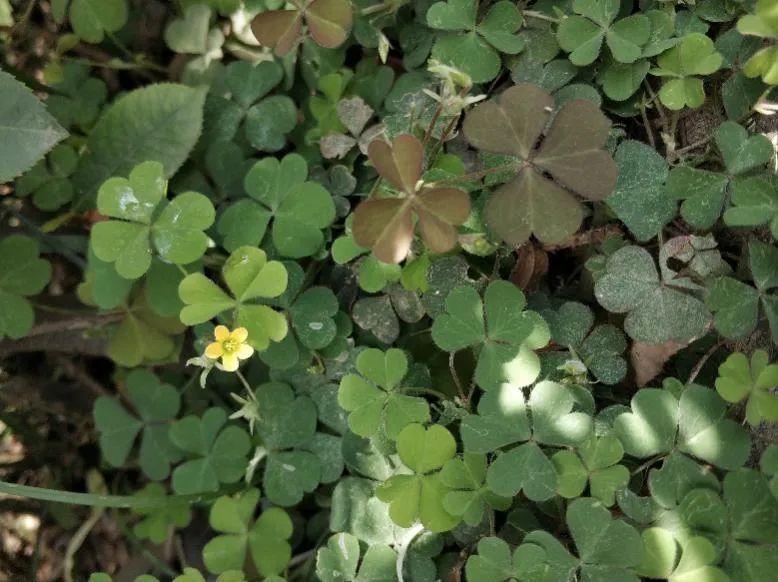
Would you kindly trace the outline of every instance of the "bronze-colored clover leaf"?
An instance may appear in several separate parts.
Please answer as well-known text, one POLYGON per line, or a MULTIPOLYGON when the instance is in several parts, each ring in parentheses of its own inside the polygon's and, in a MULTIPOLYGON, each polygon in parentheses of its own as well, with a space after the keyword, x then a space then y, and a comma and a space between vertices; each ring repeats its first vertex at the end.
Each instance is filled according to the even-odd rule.
POLYGON ((325 48, 335 48, 343 44, 348 37, 353 19, 350 0, 293 0, 294 8, 290 10, 271 10, 259 14, 253 19, 251 27, 254 35, 261 45, 273 48, 276 56, 284 56, 293 50, 302 35, 304 23, 313 41, 325 48))
POLYGON ((423 171, 424 151, 422 143, 412 135, 399 135, 393 141, 391 146, 382 140, 374 140, 368 147, 368 155, 380 176, 402 193, 403 197, 374 199, 363 202, 355 209, 352 230, 352 234, 359 245, 370 248, 378 259, 387 263, 399 263, 407 256, 414 234, 413 214, 417 215, 422 238, 432 252, 444 252, 453 248, 457 240, 457 227, 467 219, 470 211, 470 196, 460 189, 426 187, 420 180, 423 171))
POLYGON ((617 177, 617 165, 604 147, 611 123, 593 102, 582 100, 570 100, 555 115, 543 138, 543 133, 552 116, 554 101, 551 95, 539 87, 529 84, 520 84, 505 91, 497 101, 480 104, 467 115, 464 124, 464 134, 470 144, 479 150, 515 156, 521 160, 516 177, 496 190, 485 205, 485 221, 494 233, 509 244, 523 244, 532 234, 544 243, 556 243, 578 230, 583 218, 583 209, 573 193, 590 200, 603 200, 614 190, 617 177))

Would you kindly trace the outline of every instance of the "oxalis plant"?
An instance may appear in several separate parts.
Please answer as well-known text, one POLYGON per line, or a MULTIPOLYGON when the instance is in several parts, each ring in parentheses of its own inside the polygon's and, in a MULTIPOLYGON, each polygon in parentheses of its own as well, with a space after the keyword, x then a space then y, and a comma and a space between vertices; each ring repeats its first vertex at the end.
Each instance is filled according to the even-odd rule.
POLYGON ((778 243, 778 97, 778 4, 773 0, 521 0, 174 0, 0 0, 0 365, 0 493, 5 527, 0 569, 22 580, 154 581, 551 582, 766 582, 778 572, 778 243))

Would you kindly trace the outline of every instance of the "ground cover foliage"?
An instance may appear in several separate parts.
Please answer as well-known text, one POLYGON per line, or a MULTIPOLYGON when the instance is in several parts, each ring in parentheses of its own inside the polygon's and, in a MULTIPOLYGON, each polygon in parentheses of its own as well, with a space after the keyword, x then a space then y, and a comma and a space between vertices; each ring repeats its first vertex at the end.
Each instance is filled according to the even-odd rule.
POLYGON ((22 579, 242 582, 246 580, 545 582, 583 581, 764 582, 778 569, 778 417, 778 157, 778 4, 773 0, 176 0, 0 0, 0 323, 0 451, 25 450, 26 456, 0 464, 0 492, 38 518, 37 541, 3 546, 2 561, 22 579), (61 536, 58 562, 47 561, 48 531, 61 536), (52 386, 68 387, 70 398, 50 397, 52 386))

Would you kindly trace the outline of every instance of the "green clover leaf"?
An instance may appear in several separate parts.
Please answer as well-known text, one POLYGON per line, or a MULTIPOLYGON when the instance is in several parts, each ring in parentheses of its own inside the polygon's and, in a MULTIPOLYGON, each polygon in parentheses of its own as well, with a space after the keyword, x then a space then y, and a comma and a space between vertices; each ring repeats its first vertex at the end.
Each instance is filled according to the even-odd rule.
POLYGON ((485 483, 487 472, 487 460, 485 455, 465 452, 462 459, 451 459, 443 467, 441 474, 441 480, 445 486, 452 490, 443 498, 443 505, 447 512, 455 516, 460 516, 468 525, 475 526, 481 523, 486 507, 503 511, 509 508, 512 502, 510 498, 497 495, 490 491, 485 483))
POLYGON ((51 274, 51 266, 49 262, 39 257, 39 246, 36 240, 15 233, 0 240, 0 339, 6 336, 12 339, 22 338, 32 327, 35 317, 34 309, 26 298, 42 291, 49 281, 51 274))
POLYGON ((690 537, 685 543, 681 552, 679 545, 672 533, 660 527, 651 527, 643 531, 641 535, 644 548, 643 560, 638 568, 638 573, 649 578, 666 579, 670 582, 693 582, 699 580, 704 580, 712 582, 727 582, 731 579, 720 569, 714 565, 719 559, 715 546, 707 539, 701 536, 690 537))
POLYGON ((145 475, 153 480, 164 480, 170 473, 170 464, 180 459, 180 455, 172 445, 169 435, 169 425, 179 412, 180 398, 177 390, 172 385, 161 383, 155 374, 142 369, 135 369, 126 377, 127 396, 137 415, 129 413, 117 398, 102 396, 95 401, 93 413, 95 424, 100 436, 99 441, 103 457, 111 466, 120 467, 125 464, 138 434, 142 432, 139 454, 140 466, 145 475))
POLYGON ((253 517, 261 493, 256 489, 250 489, 233 497, 225 496, 218 498, 211 509, 209 523, 214 530, 221 533, 207 543, 203 549, 203 560, 209 572, 218 574, 233 570, 243 570, 249 556, 257 571, 264 577, 270 577, 283 572, 291 557, 291 546, 289 542, 293 532, 293 524, 287 513, 281 508, 272 507, 267 509, 254 521, 253 517))
POLYGON ((106 35, 119 31, 127 22, 128 12, 126 0, 73 0, 70 7, 70 20, 75 34, 88 43, 96 44, 102 42, 106 35))
POLYGON ((733 206, 726 210, 723 217, 726 225, 735 227, 768 225, 774 239, 778 240, 778 189, 775 184, 761 177, 750 177, 735 181, 731 185, 731 202, 733 206))
POLYGON ((300 502, 305 493, 313 491, 324 477, 324 468, 319 458, 325 459, 320 450, 316 450, 316 438, 317 411, 314 402, 307 396, 295 397, 293 390, 286 384, 279 382, 261 384, 255 391, 260 417, 256 423, 256 433, 262 438, 262 447, 255 459, 265 458, 263 482, 265 492, 269 500, 281 506, 293 506, 300 502))
POLYGON ((524 443, 499 455, 488 468, 486 482, 490 490, 499 496, 513 497, 521 490, 532 501, 546 500, 556 494, 557 478, 554 466, 538 445, 556 446, 576 446, 588 438, 592 430, 592 418, 586 413, 572 412, 575 401, 573 395, 565 386, 551 382, 546 381, 536 384, 526 402, 521 389, 507 385, 486 393, 479 402, 477 414, 468 415, 462 421, 460 430, 465 452, 490 453, 517 443, 524 443))
POLYGON ((501 64, 499 53, 514 55, 520 52, 524 47, 524 41, 516 34, 523 23, 523 17, 517 7, 510 2, 502 1, 493 4, 479 23, 477 17, 478 2, 474 0, 449 0, 434 3, 427 12, 426 19, 428 26, 434 29, 449 32, 439 36, 432 48, 432 56, 441 62, 460 70, 466 74, 476 83, 482 83, 490 81, 498 75, 501 64))
POLYGON ((650 40, 651 20, 645 15, 637 14, 615 21, 620 9, 620 0, 574 0, 572 6, 575 15, 564 18, 557 29, 557 39, 561 48, 569 53, 570 61, 577 66, 588 66, 597 59, 604 39, 615 61, 622 63, 633 63, 643 55, 642 47, 650 40))
POLYGON ((69 178, 75 170, 78 160, 78 156, 76 152, 69 144, 60 144, 51 151, 45 160, 41 160, 27 172, 16 181, 15 193, 19 196, 25 196, 32 195, 33 202, 40 210, 53 211, 58 209, 73 198, 73 187, 69 178))
POLYGON ((713 41, 704 34, 695 32, 687 35, 681 39, 680 43, 659 55, 657 59, 657 67, 650 71, 652 75, 670 77, 663 85, 659 92, 660 101, 671 110, 679 110, 685 107, 696 108, 701 106, 705 100, 703 81, 700 76, 710 75, 721 67, 723 60, 722 55, 716 51, 713 41))
POLYGON ((400 385, 408 370, 408 359, 401 350, 391 349, 386 352, 376 349, 367 349, 359 354, 356 361, 356 368, 360 375, 348 374, 341 379, 337 402, 349 413, 348 421, 349 427, 354 433, 363 437, 373 437, 379 430, 394 441, 408 424, 429 422, 430 418, 429 405, 424 398, 405 395, 400 385))
POLYGON ((181 321, 188 326, 205 322, 227 311, 231 311, 235 327, 245 327, 249 333, 248 343, 259 351, 267 349, 271 341, 280 342, 287 335, 288 327, 285 317, 268 306, 258 304, 253 300, 277 297, 283 293, 287 286, 287 272, 283 264, 277 261, 268 261, 264 251, 251 247, 240 247, 232 253, 222 268, 222 274, 231 296, 210 279, 200 273, 193 273, 184 278, 179 285, 179 296, 185 305, 180 314, 181 321))
POLYGON ((683 499, 687 493, 698 488, 706 488, 718 492, 720 488, 720 484, 713 471, 678 451, 674 451, 663 460, 661 467, 651 469, 648 476, 648 484, 651 495, 650 499, 657 507, 670 509, 675 508, 683 499))
MULTIPOLYGON (((723 156, 725 164, 725 171, 720 173, 683 166, 674 168, 667 179, 667 192, 671 198, 682 200, 681 215, 692 226, 699 229, 708 229, 714 225, 725 207, 728 198, 737 195, 739 200, 751 200, 760 198, 770 191, 770 186, 761 184, 756 178, 747 178, 748 174, 765 166, 773 158, 773 147, 765 136, 758 134, 749 136, 747 130, 734 122, 728 121, 721 124, 715 134, 716 143, 723 156)), ((769 220, 770 216, 761 215, 760 218, 769 220)))
POLYGON ((404 428, 397 438, 397 451, 402 462, 411 470, 412 474, 395 475, 391 477, 376 490, 376 496, 382 501, 389 503, 389 515, 396 524, 405 527, 409 527, 418 520, 428 531, 437 532, 451 530, 461 519, 448 513, 443 504, 443 499, 448 490, 441 480, 440 470, 456 453, 456 441, 447 429, 439 425, 433 425, 426 429, 421 424, 411 424, 404 428))
POLYGON ((228 417, 223 409, 214 407, 206 410, 201 417, 190 415, 173 423, 169 431, 170 441, 182 451, 194 457, 180 465, 173 471, 172 484, 174 491, 178 494, 190 494, 218 490, 220 483, 235 483, 243 477, 246 466, 246 457, 251 447, 249 435, 241 428, 234 426, 225 426, 228 417))
POLYGON ((778 248, 755 240, 749 243, 749 264, 756 288, 731 277, 719 277, 712 282, 707 290, 706 302, 715 315, 714 319, 716 330, 723 336, 729 338, 743 337, 751 333, 756 326, 759 318, 760 304, 767 318, 772 333, 773 341, 778 342, 778 296, 770 291, 778 286, 778 248))
POLYGON ((676 450, 729 470, 733 470, 743 465, 749 455, 750 445, 748 435, 741 426, 726 417, 727 405, 714 391, 702 386, 692 384, 684 389, 679 399, 668 390, 648 388, 639 390, 631 401, 632 411, 619 415, 614 422, 614 428, 627 454, 639 458, 645 458, 655 455, 669 453, 676 450), (724 448, 719 443, 727 443, 724 448))
POLYGON ((556 311, 541 311, 541 315, 548 322, 553 342, 571 349, 570 358, 580 358, 582 362, 597 380, 605 384, 616 384, 626 376, 627 366, 622 354, 626 349, 626 341, 622 332, 614 326, 607 324, 594 326, 594 314, 590 308, 578 302, 566 302, 556 311))
MULTIPOLYGON (((774 3, 769 0, 757 0, 755 14, 747 14, 741 17, 737 24, 737 29, 741 34, 754 36, 774 40, 778 39, 778 24, 775 17, 776 11, 774 3)), ((746 62, 743 68, 744 73, 749 77, 761 76, 762 80, 769 85, 778 85, 778 47, 774 43, 756 51, 746 62)))
POLYGON ((661 280, 651 254, 641 247, 628 246, 618 250, 608 258, 604 273, 596 281, 595 294, 599 303, 609 311, 616 313, 628 313, 623 327, 628 335, 636 340, 651 343, 662 343, 668 340, 687 341, 704 334, 710 320, 710 314, 702 301, 691 295, 685 279, 674 280, 664 269, 661 280))
POLYGON ((769 486, 771 492, 776 499, 778 499, 778 445, 774 444, 770 444, 763 452, 760 461, 760 469, 765 476, 770 477, 769 486))
POLYGON ((234 140, 242 126, 242 134, 256 150, 266 152, 275 152, 283 149, 286 144, 286 137, 297 126, 297 109, 293 100, 285 95, 268 95, 282 81, 284 73, 281 65, 271 59, 257 63, 242 61, 233 62, 226 67, 224 75, 224 85, 221 91, 211 91, 206 102, 203 136, 205 143, 229 142, 234 140))
POLYGON ((242 200, 230 206, 220 218, 219 231, 225 238, 225 247, 231 250, 241 245, 255 245, 261 242, 272 218, 271 236, 274 245, 283 257, 300 258, 312 255, 319 251, 324 241, 322 230, 328 227, 335 218, 335 207, 331 195, 318 183, 307 181, 308 167, 304 159, 295 153, 284 157, 280 162, 274 158, 266 158, 255 163, 245 178, 245 187, 251 199, 242 200))
POLYGON ((551 458, 558 473, 558 492, 562 497, 573 498, 581 496, 588 482, 591 496, 599 500, 607 507, 614 505, 616 491, 627 484, 630 476, 629 471, 624 465, 616 464, 623 458, 624 450, 620 442, 614 435, 606 435, 600 438, 592 437, 577 447, 575 452, 564 450, 555 453, 551 458))
POLYGON ((614 192, 606 199, 606 203, 639 241, 645 242, 656 236, 677 214, 677 205, 668 194, 664 185, 668 175, 668 163, 653 147, 631 139, 621 142, 616 152, 615 159, 619 172, 614 192))
POLYGON ((71 129, 75 126, 85 130, 91 129, 107 99, 108 91, 104 81, 98 78, 90 77, 90 68, 83 63, 77 62, 65 62, 62 67, 62 78, 51 84, 57 89, 57 93, 49 96, 46 102, 47 109, 59 122, 64 128, 71 129))
MULTIPOLYGON (((124 366, 131 367, 146 363, 164 362, 176 359, 181 346, 180 341, 176 341, 176 336, 186 329, 178 319, 160 316, 151 309, 144 294, 140 292, 129 305, 120 307, 126 314, 111 336, 106 349, 106 354, 116 363, 124 366)), ((121 279, 112 267, 108 265, 117 279, 121 279)), ((120 287, 120 291, 126 288, 120 287)))
POLYGON ((747 357, 741 353, 731 354, 719 368, 719 375, 715 383, 716 390, 727 402, 739 402, 747 398, 745 413, 746 420, 753 426, 758 426, 763 420, 772 421, 778 420, 778 396, 771 391, 778 385, 778 364, 769 364, 769 354, 763 350, 756 350, 751 357, 750 364, 747 357))
POLYGON ((103 183, 98 193, 98 210, 103 214, 116 219, 96 223, 92 230, 92 247, 97 257, 102 261, 114 263, 117 271, 123 278, 136 279, 144 275, 151 265, 152 247, 162 259, 175 264, 188 264, 200 258, 205 251, 209 240, 204 231, 213 223, 215 214, 212 204, 205 196, 194 192, 185 192, 169 202, 165 201, 167 185, 162 164, 155 162, 143 162, 131 171, 129 178, 112 178, 103 183))
POLYGON ((465 570, 468 582, 507 582, 515 580, 551 580, 551 578, 532 577, 533 575, 542 576, 542 571, 535 570, 545 559, 545 553, 540 547, 532 545, 524 545, 517 547, 512 553, 509 545, 502 539, 494 537, 486 537, 479 540, 477 547, 477 553, 470 556, 467 561, 465 570))
MULTIPOLYGON (((150 508, 134 508, 133 513, 142 516, 142 520, 137 522, 133 527, 133 533, 140 539, 147 539, 155 544, 161 544, 167 540, 173 527, 180 529, 189 525, 192 516, 192 512, 187 502, 177 502, 174 496, 164 504, 150 508)), ((166 497, 165 487, 158 483, 149 483, 134 495, 139 498, 154 497, 166 497)))
POLYGON ((475 289, 467 286, 456 287, 447 297, 445 304, 446 312, 438 316, 432 327, 432 336, 436 344, 445 351, 454 352, 470 347, 479 349, 478 360, 475 372, 475 380, 483 390, 492 390, 505 383, 516 386, 526 386, 534 382, 540 371, 540 361, 534 351, 546 345, 549 339, 548 328, 540 316, 532 311, 525 311, 526 300, 522 292, 514 284, 504 281, 495 281, 486 288, 483 301, 475 289))
POLYGON ((356 537, 348 533, 338 533, 329 538, 326 546, 319 549, 316 556, 316 574, 322 582, 365 582, 375 580, 395 580, 397 555, 388 545, 378 544, 370 545, 360 560, 361 551, 359 541, 356 537))

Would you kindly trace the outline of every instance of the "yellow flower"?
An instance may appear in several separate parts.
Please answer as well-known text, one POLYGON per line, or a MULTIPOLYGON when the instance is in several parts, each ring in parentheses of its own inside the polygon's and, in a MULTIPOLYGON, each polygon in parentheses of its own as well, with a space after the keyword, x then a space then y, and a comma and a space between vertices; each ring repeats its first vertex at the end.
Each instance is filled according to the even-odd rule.
POLYGON ((215 341, 207 346, 205 350, 205 356, 213 360, 221 358, 223 369, 229 372, 237 371, 239 364, 239 360, 245 360, 253 355, 254 349, 246 343, 248 336, 248 332, 246 328, 240 327, 230 332, 226 326, 220 325, 214 329, 215 341))

